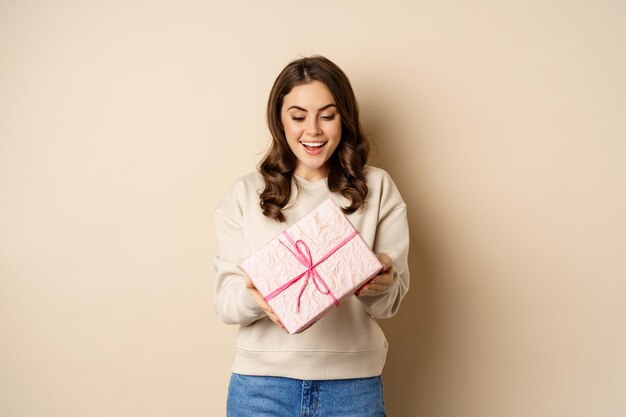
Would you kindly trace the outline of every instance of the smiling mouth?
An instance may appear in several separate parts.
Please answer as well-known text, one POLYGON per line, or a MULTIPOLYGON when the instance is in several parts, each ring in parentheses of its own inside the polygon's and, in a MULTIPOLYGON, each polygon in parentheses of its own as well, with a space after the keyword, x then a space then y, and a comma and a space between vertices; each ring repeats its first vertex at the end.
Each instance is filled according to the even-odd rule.
POLYGON ((314 142, 302 141, 300 142, 305 148, 315 150, 323 148, 327 142, 314 142))

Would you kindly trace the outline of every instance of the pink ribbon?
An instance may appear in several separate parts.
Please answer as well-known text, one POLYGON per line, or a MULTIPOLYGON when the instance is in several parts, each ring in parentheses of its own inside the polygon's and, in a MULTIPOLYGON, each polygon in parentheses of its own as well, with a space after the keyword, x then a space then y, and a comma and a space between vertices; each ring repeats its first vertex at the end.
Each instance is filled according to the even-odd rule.
POLYGON ((292 245, 293 249, 288 246, 280 240, 279 241, 297 260, 307 268, 305 271, 288 281, 263 298, 268 302, 304 277, 306 277, 297 297, 297 307, 296 311, 299 312, 301 297, 311 277, 316 288, 320 293, 330 296, 337 307, 340 304, 338 300, 328 287, 328 286, 318 273, 315 268, 323 262, 359 233, 355 230, 315 263, 313 261, 310 249, 306 243, 302 240, 294 241, 287 231, 282 233, 292 245), (323 290, 319 287, 323 286, 323 290))

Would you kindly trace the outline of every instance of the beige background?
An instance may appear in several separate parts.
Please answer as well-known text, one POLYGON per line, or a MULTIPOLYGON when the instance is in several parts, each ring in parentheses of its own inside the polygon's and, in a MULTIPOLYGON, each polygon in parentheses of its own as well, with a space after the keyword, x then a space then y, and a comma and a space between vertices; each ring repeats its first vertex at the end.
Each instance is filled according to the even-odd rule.
POLYGON ((235 328, 221 324, 212 311, 213 208, 231 181, 253 169, 268 141, 263 112, 272 81, 287 61, 305 54, 322 53, 338 63, 351 78, 361 104, 366 127, 376 143, 372 162, 390 171, 410 208, 412 287, 398 316, 383 323, 391 345, 384 381, 390 416, 451 417, 622 417, 626 412, 626 4, 622 1, 362 1, 38 1, 0 0, 0 414, 4 417, 223 416, 235 328))

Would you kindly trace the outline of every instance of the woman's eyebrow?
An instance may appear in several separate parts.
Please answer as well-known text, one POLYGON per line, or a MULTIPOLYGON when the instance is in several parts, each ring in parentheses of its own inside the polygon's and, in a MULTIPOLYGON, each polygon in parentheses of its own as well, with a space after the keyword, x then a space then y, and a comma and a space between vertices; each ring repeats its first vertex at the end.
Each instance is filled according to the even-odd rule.
MULTIPOLYGON (((307 110, 301 107, 297 106, 293 105, 295 106, 291 106, 286 110, 296 109, 301 111, 308 112, 307 110)), ((331 103, 332 104, 328 104, 320 108, 319 111, 322 111, 330 107, 337 107, 336 105, 331 103)))

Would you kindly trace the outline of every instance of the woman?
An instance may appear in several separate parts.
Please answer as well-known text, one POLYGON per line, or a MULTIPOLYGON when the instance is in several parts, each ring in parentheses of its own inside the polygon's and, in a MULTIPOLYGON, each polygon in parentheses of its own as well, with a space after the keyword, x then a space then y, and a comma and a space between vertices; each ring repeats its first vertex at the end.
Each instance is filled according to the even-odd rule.
POLYGON ((389 175, 384 170, 367 165, 368 143, 361 129, 357 103, 349 80, 340 68, 324 57, 314 56, 296 60, 287 65, 276 79, 268 99, 267 116, 272 142, 257 170, 235 181, 215 210, 214 217, 218 247, 214 263, 216 271, 215 297, 217 313, 225 323, 240 325, 227 403, 228 417, 256 416, 385 416, 381 376, 386 357, 388 344, 375 319, 392 317, 396 312, 410 284, 407 263, 409 237, 405 203, 389 175), (332 198, 341 208, 383 264, 383 270, 335 309, 301 334, 288 335, 270 307, 238 266, 247 257, 328 198, 332 198))

